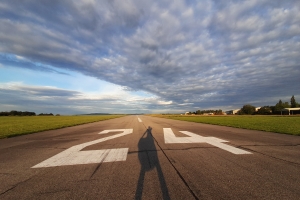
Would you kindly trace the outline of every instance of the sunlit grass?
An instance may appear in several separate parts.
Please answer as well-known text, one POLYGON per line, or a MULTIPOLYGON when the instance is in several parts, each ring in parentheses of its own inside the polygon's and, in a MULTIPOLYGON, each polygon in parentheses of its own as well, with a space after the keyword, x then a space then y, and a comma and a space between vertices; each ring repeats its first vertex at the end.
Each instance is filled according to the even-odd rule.
POLYGON ((255 115, 247 116, 193 116, 171 115, 151 115, 153 116, 186 121, 193 122, 211 124, 225 126, 240 128, 246 129, 257 130, 272 132, 288 134, 295 135, 300 135, 300 116, 259 116, 255 115))
POLYGON ((105 120, 120 117, 125 115, 94 115, 92 116, 28 116, 20 117, 16 116, 8 117, 0 117, 0 138, 12 137, 13 136, 21 135, 48 130, 56 129, 73 126, 77 125, 105 120))

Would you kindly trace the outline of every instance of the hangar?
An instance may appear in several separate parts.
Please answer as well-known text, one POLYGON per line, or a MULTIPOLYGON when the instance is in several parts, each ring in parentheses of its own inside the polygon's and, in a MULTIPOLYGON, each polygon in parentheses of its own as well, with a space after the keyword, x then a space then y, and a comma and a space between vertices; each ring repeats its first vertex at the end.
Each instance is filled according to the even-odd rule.
POLYGON ((237 114, 240 109, 235 109, 237 110, 231 110, 224 112, 228 115, 233 115, 237 114))
POLYGON ((296 108, 285 108, 281 110, 281 114, 282 116, 283 112, 287 112, 289 116, 290 115, 300 114, 300 107, 296 108))

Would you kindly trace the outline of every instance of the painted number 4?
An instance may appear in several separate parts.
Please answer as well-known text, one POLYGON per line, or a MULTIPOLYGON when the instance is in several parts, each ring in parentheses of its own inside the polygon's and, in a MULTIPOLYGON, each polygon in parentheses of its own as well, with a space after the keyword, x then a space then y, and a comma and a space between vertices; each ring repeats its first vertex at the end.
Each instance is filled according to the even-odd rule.
POLYGON ((128 148, 107 149, 100 150, 80 151, 86 147, 102 142, 116 138, 127 135, 133 132, 133 129, 115 129, 113 130, 104 130, 98 134, 106 134, 112 132, 121 132, 121 133, 92 141, 70 147, 70 148, 48 159, 32 167, 33 168, 49 167, 69 165, 87 164, 94 163, 110 162, 119 161, 125 161, 127 157, 128 148))
POLYGON ((182 133, 188 136, 189 137, 176 137, 171 128, 164 128, 164 135, 165 143, 207 143, 214 146, 222 149, 231 153, 236 154, 253 154, 244 150, 239 149, 226 144, 223 143, 225 142, 229 142, 215 137, 205 137, 186 131, 179 131, 182 133))

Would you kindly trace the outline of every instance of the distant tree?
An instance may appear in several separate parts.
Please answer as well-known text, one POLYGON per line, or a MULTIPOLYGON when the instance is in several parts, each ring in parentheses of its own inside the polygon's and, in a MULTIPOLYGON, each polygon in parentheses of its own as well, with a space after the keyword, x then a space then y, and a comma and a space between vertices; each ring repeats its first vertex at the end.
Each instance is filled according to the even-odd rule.
POLYGON ((33 112, 31 112, 25 111, 24 113, 23 111, 21 115, 24 116, 33 116, 37 115, 33 112))
POLYGON ((283 108, 283 104, 281 100, 281 98, 278 103, 278 104, 275 105, 279 107, 282 108, 283 108))
POLYGON ((51 113, 47 114, 49 113, 40 113, 39 116, 53 116, 53 114, 51 113))
POLYGON ((0 112, 0 116, 8 116, 10 114, 7 112, 0 112))
POLYGON ((202 111, 198 110, 195 112, 193 113, 197 115, 207 114, 222 115, 223 115, 223 111, 221 109, 217 110, 200 110, 202 111))
POLYGON ((238 113, 238 114, 243 115, 250 115, 255 114, 255 107, 251 105, 247 104, 248 105, 244 105, 240 110, 238 113))
POLYGON ((291 98, 290 103, 291 101, 291 108, 296 108, 297 107, 297 103, 295 99, 294 94, 291 98))
POLYGON ((223 115, 223 112, 220 108, 218 111, 217 109, 214 113, 214 115, 223 115))
POLYGON ((257 114, 264 115, 268 115, 272 113, 272 109, 268 106, 264 106, 260 108, 257 112, 257 114))
POLYGON ((285 108, 289 108, 290 106, 288 102, 282 103, 282 102, 280 99, 279 102, 275 105, 274 110, 274 112, 279 111, 280 111, 285 108))
POLYGON ((13 109, 10 113, 10 115, 15 116, 17 116, 19 112, 14 110, 13 109))
POLYGON ((7 112, 8 111, 2 112, 0 112, 0 116, 34 116, 36 115, 35 112, 31 112, 25 111, 26 112, 11 110, 13 111, 7 112))
POLYGON ((289 103, 290 102, 285 102, 283 105, 284 108, 290 108, 291 107, 289 103))

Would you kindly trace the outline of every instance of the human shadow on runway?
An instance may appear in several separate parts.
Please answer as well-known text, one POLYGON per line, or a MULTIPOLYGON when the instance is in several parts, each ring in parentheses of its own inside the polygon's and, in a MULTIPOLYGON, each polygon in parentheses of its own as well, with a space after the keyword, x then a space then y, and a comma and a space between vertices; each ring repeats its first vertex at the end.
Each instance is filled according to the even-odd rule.
POLYGON ((136 190, 135 199, 137 200, 142 199, 142 195, 144 187, 144 181, 146 172, 156 169, 160 185, 161 190, 163 197, 164 200, 169 200, 170 198, 168 190, 160 164, 158 157, 154 139, 152 135, 152 129, 150 126, 145 132, 139 141, 138 146, 139 151, 138 155, 141 166, 140 174, 139 177, 136 190))

